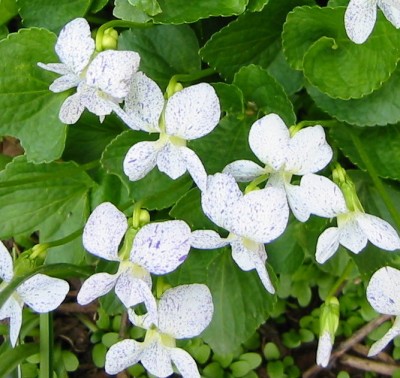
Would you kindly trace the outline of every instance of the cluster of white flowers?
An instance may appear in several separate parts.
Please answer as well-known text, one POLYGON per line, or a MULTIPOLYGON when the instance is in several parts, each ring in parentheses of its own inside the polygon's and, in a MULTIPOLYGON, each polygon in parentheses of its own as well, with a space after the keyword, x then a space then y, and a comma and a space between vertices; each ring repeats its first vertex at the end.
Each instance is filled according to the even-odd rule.
MULTIPOLYGON (((84 305, 114 289, 116 294, 128 311, 131 322, 147 330, 145 341, 124 340, 111 347, 106 358, 106 372, 114 374, 139 361, 152 374, 162 378, 172 374, 174 365, 185 378, 200 376, 195 363, 189 354, 175 346, 175 339, 198 336, 210 323, 213 312, 212 294, 205 285, 196 284, 180 286, 165 291, 160 298, 154 298, 152 290, 152 277, 169 273, 183 263, 191 248, 212 249, 230 245, 233 259, 243 271, 256 270, 265 289, 272 294, 275 290, 266 268, 267 253, 264 245, 279 237, 286 229, 290 208, 297 221, 306 222, 311 215, 337 219, 337 226, 326 229, 318 239, 316 261, 322 264, 334 254, 340 244, 354 253, 359 253, 369 241, 380 248, 391 251, 400 248, 400 237, 387 222, 368 214, 342 192, 341 184, 316 174, 327 166, 333 154, 321 125, 296 130, 288 128, 278 114, 268 114, 254 123, 249 134, 249 145, 263 166, 247 160, 232 161, 221 173, 209 176, 198 156, 187 146, 187 142, 201 137, 213 131, 220 119, 219 100, 212 86, 202 83, 179 90, 165 99, 158 85, 139 70, 140 56, 133 51, 107 51, 95 53, 88 23, 83 19, 76 19, 65 26, 57 40, 56 51, 62 63, 50 64, 39 63, 40 67, 63 75, 50 86, 50 90, 58 92, 77 87, 77 92, 66 99, 60 110, 60 120, 68 124, 76 123, 85 108, 102 118, 113 111, 133 130, 160 134, 158 141, 137 143, 129 149, 123 164, 124 171, 131 181, 139 180, 156 167, 174 180, 188 171, 200 190, 202 208, 207 217, 230 234, 225 239, 212 230, 199 230, 192 232, 185 222, 177 220, 130 226, 124 214, 109 202, 99 205, 90 216, 84 230, 83 243, 88 252, 100 258, 120 263, 116 274, 100 272, 86 279, 78 295, 78 302, 84 305), (136 314, 132 307, 144 302, 147 313, 143 315, 136 314), (236 182, 251 182, 243 194, 236 182), (293 176, 301 176, 299 183, 292 182, 293 176), (257 187, 262 181, 267 181, 264 188, 257 187)), ((399 314, 400 310, 385 306, 374 283, 381 280, 380 276, 371 280, 368 298, 380 312, 399 314)), ((0 310, 0 319, 11 315, 12 324, 21 324, 14 308, 21 303, 18 298, 0 310)), ((349 34, 357 35, 356 42, 363 38, 348 25, 355 22, 352 9, 360 6, 360 1, 351 0, 346 17, 346 26, 349 34)), ((387 0, 378 0, 378 4, 393 23, 397 16, 395 6, 387 0)), ((36 310, 48 310, 49 306, 38 306, 26 292, 26 286, 21 286, 17 291, 27 304, 36 310)), ((323 337, 320 348, 328 352, 317 363, 328 364, 333 335, 323 337)), ((0 273, 5 283, 11 279, 12 270, 9 261, 0 273)), ((374 350, 381 349, 400 328, 396 326, 374 350)), ((17 325, 13 325, 11 333, 14 344, 17 325)), ((369 0, 368 7, 376 8, 377 1, 369 0)), ((398 275, 386 267, 386 274, 398 275)), ((354 190, 351 198, 357 198, 354 190)))

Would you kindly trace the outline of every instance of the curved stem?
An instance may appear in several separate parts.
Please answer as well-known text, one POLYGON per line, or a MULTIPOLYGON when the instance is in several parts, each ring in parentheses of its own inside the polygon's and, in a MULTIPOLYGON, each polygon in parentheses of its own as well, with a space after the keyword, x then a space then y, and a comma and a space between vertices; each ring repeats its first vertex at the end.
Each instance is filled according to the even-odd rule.
POLYGON ((48 378, 53 376, 53 330, 52 313, 41 313, 40 316, 40 367, 39 378, 48 378))
POLYGON ((254 190, 260 184, 268 179, 268 174, 263 174, 265 175, 262 175, 253 180, 245 189, 245 194, 246 194, 254 190))
POLYGON ((350 260, 344 270, 341 275, 335 283, 329 292, 327 296, 327 298, 335 296, 336 298, 337 294, 337 293, 343 284, 347 279, 353 268, 353 265, 352 260, 350 260))

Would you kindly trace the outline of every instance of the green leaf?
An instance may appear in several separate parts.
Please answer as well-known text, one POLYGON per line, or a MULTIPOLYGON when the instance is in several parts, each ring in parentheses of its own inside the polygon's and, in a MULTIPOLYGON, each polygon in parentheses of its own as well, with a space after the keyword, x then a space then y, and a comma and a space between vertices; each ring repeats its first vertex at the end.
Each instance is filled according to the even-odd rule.
POLYGON ((209 344, 215 353, 225 355, 233 352, 254 333, 257 328, 266 320, 276 298, 267 293, 255 271, 245 272, 239 269, 232 259, 230 249, 224 248, 222 252, 193 250, 178 270, 168 276, 173 285, 197 282, 206 284, 212 293, 214 306, 214 315, 211 323, 202 334, 204 341, 209 344))
MULTIPOLYGON (((93 182, 86 173, 73 163, 54 163, 37 165, 26 162, 25 157, 17 157, 0 173, 0 209, 2 216, 0 223, 0 236, 3 240, 17 234, 36 231, 46 222, 53 222, 54 227, 61 227, 81 203, 85 203, 88 191, 93 184, 93 182)), ((74 232, 79 226, 80 222, 76 222, 74 232)))
POLYGON ((266 4, 267 5, 270 0, 249 0, 247 7, 248 12, 249 11, 256 12, 262 11, 266 4))
POLYGON ((310 82, 314 86, 331 97, 345 99, 362 97, 372 92, 381 86, 390 76, 394 71, 400 55, 400 34, 380 13, 372 36, 366 43, 359 45, 355 44, 347 37, 344 26, 344 7, 331 8, 309 7, 304 6, 297 8, 288 15, 283 32, 283 44, 286 57, 293 68, 303 71, 305 76, 310 82))
POLYGON ((180 197, 188 191, 192 184, 188 174, 186 174, 176 180, 173 180, 163 173, 159 172, 156 167, 142 179, 135 182, 130 181, 123 171, 123 161, 129 149, 135 144, 142 141, 154 141, 158 135, 139 132, 133 132, 129 130, 116 137, 108 146, 104 152, 101 161, 103 166, 108 173, 118 176, 129 192, 130 198, 135 201, 142 201, 144 207, 150 210, 167 208, 174 204, 180 197))
POLYGON ((157 0, 128 0, 131 5, 135 7, 136 7, 150 16, 154 16, 162 12, 162 11, 157 0))
MULTIPOLYGON (((221 0, 217 1, 211 0, 199 0, 194 3, 186 0, 157 0, 161 9, 161 13, 156 14, 152 19, 157 23, 165 23, 174 24, 191 23, 203 18, 207 18, 213 16, 226 16, 237 15, 243 13, 246 7, 248 0, 221 0)), ((116 4, 118 8, 114 15, 125 20, 140 22, 144 22, 149 19, 146 13, 128 3, 132 9, 130 9, 126 6, 127 0, 118 0, 116 4), (122 12, 122 7, 126 12, 122 12)))
POLYGON ((90 11, 90 12, 95 13, 99 12, 101 10, 107 5, 108 1, 109 0, 93 0, 92 2, 91 0, 90 11))
POLYGON ((9 34, 8 29, 5 25, 0 25, 0 40, 6 38, 8 34, 9 34))
POLYGON ((141 57, 140 70, 158 83, 163 89, 167 86, 170 79, 173 75, 178 74, 190 73, 200 69, 200 58, 198 54, 199 47, 197 39, 192 29, 186 25, 177 26, 169 25, 159 25, 151 28, 130 30, 121 33, 119 40, 119 49, 124 50, 132 50, 138 52, 141 57))
POLYGON ((18 0, 19 12, 22 18, 23 24, 26 27, 30 27, 34 26, 46 28, 57 33, 58 33, 65 24, 74 19, 79 17, 83 17, 89 8, 91 1, 89 0, 60 0, 56 1, 48 0, 35 0, 34 6, 30 0, 18 0))
POLYGON ((242 91, 234 84, 228 84, 219 82, 217 83, 212 83, 212 87, 213 86, 218 96, 221 108, 224 111, 228 114, 234 114, 243 115, 245 110, 244 107, 244 100, 242 91))
POLYGON ((330 132, 337 145, 344 154, 355 164, 363 170, 367 170, 364 162, 352 140, 352 134, 356 135, 360 140, 365 150, 368 151, 368 156, 376 171, 380 177, 400 180, 400 125, 394 125, 383 128, 360 128, 342 124, 337 124, 330 132))
POLYGON ((236 72, 243 66, 251 64, 257 64, 266 69, 274 61, 281 48, 281 36, 282 28, 288 12, 296 6, 304 4, 312 4, 314 1, 300 0, 270 0, 261 12, 253 13, 245 13, 217 33, 214 34, 201 51, 202 58, 219 72, 226 78, 231 80, 236 72))
POLYGON ((19 345, 14 348, 8 350, 1 355, 2 362, 0 365, 0 377, 6 377, 24 361, 28 357, 39 352, 39 344, 28 343, 26 344, 19 345))
POLYGON ((39 29, 22 29, 17 33, 9 35, 7 39, 0 41, 0 72, 3 72, 0 76, 0 134, 13 136, 19 138, 27 156, 28 160, 38 163, 51 161, 57 159, 61 156, 64 146, 66 134, 66 127, 58 118, 59 109, 66 96, 65 94, 55 94, 49 91, 48 87, 57 76, 38 67, 36 62, 57 62, 58 58, 53 51, 56 40, 56 36, 48 31, 39 29))
POLYGON ((381 126, 400 122, 400 69, 396 69, 389 79, 378 89, 372 93, 359 99, 354 99, 344 100, 331 98, 310 85, 306 87, 308 92, 318 107, 332 116, 343 122, 360 126, 381 126))
POLYGON ((132 6, 129 2, 129 0, 115 0, 115 6, 113 11, 113 15, 118 18, 129 21, 140 23, 144 23, 149 22, 151 18, 143 11, 139 9, 132 6))
POLYGON ((18 4, 17 6, 16 0, 0 0, 0 25, 5 24, 14 17, 18 14, 18 4))
POLYGON ((289 126, 295 124, 296 120, 292 103, 291 103, 282 87, 267 71, 256 65, 249 65, 251 66, 242 67, 235 75, 233 83, 242 90, 245 100, 249 102, 255 103, 257 110, 264 114, 277 113, 285 122, 289 126))

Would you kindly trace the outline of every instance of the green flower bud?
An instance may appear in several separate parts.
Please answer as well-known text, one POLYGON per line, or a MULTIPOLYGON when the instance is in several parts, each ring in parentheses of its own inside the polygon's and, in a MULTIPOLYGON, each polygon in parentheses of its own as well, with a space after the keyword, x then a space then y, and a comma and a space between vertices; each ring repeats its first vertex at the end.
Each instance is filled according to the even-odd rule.
POLYGON ((116 50, 118 45, 118 33, 115 29, 111 28, 107 28, 104 32, 101 42, 102 50, 116 50))

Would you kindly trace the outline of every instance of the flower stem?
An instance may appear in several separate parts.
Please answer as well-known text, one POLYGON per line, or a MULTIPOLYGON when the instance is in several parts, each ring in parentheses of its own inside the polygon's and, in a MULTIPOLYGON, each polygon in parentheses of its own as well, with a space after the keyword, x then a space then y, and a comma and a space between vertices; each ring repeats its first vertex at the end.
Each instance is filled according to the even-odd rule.
POLYGON ((53 353, 52 355, 53 347, 53 324, 52 313, 46 313, 40 314, 40 367, 39 378, 48 378, 53 376, 53 353))
POLYGON ((268 179, 268 175, 267 174, 263 174, 265 175, 262 175, 253 180, 245 189, 245 194, 246 194, 256 189, 258 186, 260 184, 268 179))
POLYGON ((353 267, 353 264, 351 260, 350 260, 341 275, 332 287, 327 296, 327 298, 334 297, 336 297, 339 290, 343 284, 348 278, 348 277, 352 271, 353 267))
POLYGON ((80 322, 84 325, 93 333, 97 332, 99 329, 96 324, 91 321, 88 317, 84 315, 79 313, 74 313, 75 317, 79 319, 80 322))

